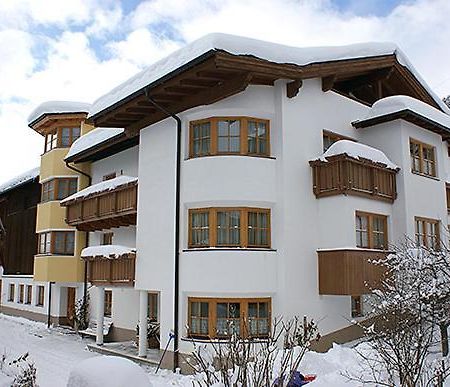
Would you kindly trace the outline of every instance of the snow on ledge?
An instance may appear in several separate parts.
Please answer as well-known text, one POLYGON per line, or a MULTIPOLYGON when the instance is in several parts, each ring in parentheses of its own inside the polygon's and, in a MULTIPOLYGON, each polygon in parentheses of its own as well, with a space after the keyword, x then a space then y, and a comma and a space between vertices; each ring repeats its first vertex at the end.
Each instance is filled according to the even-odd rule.
POLYGON ((385 154, 381 151, 375 148, 371 147, 367 145, 348 140, 340 140, 331 145, 327 151, 320 157, 310 161, 317 161, 328 162, 327 158, 333 156, 345 154, 350 157, 357 159, 364 159, 369 160, 375 163, 379 163, 384 165, 388 168, 396 171, 400 169, 398 166, 391 162, 385 154))
POLYGON ((82 136, 75 141, 70 148, 69 151, 65 157, 65 161, 66 160, 92 148, 109 140, 123 133, 125 128, 97 128, 93 130, 82 136))
POLYGON ((450 115, 442 112, 426 103, 409 96, 398 95, 394 96, 386 97, 375 102, 370 109, 369 114, 363 119, 355 121, 355 123, 369 120, 408 110, 413 112, 445 127, 450 128, 450 115))
POLYGON ((102 245, 100 246, 91 246, 83 249, 81 253, 82 258, 98 257, 110 259, 118 259, 124 256, 127 256, 131 254, 136 254, 136 249, 130 247, 119 245, 102 245))
POLYGON ((92 185, 64 199, 60 202, 63 206, 78 199, 86 198, 97 193, 109 191, 134 183, 138 181, 138 177, 133 177, 122 175, 121 176, 92 185))
POLYGON ((41 168, 37 167, 33 169, 25 172, 7 181, 2 184, 0 184, 0 194, 1 194, 14 188, 24 184, 38 177, 40 172, 40 169, 41 168))
POLYGON ((47 101, 37 106, 28 117, 28 124, 31 124, 42 116, 46 114, 51 114, 88 113, 91 107, 91 104, 83 102, 69 101, 47 101))
POLYGON ((89 117, 94 116, 111 106, 185 65, 208 52, 220 50, 235 55, 243 55, 255 57, 276 63, 285 64, 293 64, 301 66, 313 63, 373 57, 388 55, 395 55, 400 64, 409 69, 444 111, 449 111, 448 107, 441 100, 430 88, 417 72, 403 53, 395 44, 375 42, 354 44, 345 46, 315 47, 302 48, 289 46, 233 35, 218 33, 213 33, 202 37, 167 56, 113 89, 95 101, 89 113, 89 117))

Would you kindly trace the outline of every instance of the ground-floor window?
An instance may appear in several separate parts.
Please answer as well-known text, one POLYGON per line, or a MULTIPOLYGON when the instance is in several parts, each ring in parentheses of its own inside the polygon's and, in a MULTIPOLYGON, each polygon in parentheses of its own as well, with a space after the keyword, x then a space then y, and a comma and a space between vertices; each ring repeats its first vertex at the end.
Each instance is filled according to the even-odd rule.
POLYGON ((431 249, 440 250, 440 239, 439 224, 439 220, 419 217, 415 217, 415 239, 418 246, 424 246, 431 249))
POLYGON ((148 293, 148 318, 152 321, 158 321, 158 294, 156 293, 148 293))
POLYGON ((110 290, 105 290, 104 307, 104 316, 107 317, 111 317, 112 313, 112 291, 110 290))
POLYGON ((12 302, 14 301, 15 293, 15 284, 11 283, 9 286, 9 290, 8 301, 12 302))
POLYGON ((40 285, 37 288, 38 293, 37 294, 37 298, 36 305, 39 306, 43 306, 44 304, 44 290, 45 292, 44 286, 40 285))
POLYGON ((21 284, 19 286, 19 294, 18 303, 23 303, 24 301, 24 286, 25 285, 21 284))
POLYGON ((271 298, 241 299, 199 298, 189 298, 188 313, 188 336, 195 338, 220 338, 224 339, 228 337, 232 334, 236 334, 243 338, 265 338, 270 335, 271 298))
POLYGON ((31 304, 32 298, 32 285, 27 285, 26 298, 25 303, 27 304, 31 304))

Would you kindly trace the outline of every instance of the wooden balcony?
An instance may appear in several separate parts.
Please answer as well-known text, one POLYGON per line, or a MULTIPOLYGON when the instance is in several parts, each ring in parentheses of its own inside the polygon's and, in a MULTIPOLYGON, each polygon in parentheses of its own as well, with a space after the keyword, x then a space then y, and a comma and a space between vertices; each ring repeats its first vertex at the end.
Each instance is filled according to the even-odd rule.
POLYGON ((112 190, 107 190, 83 197, 83 196, 62 203, 66 208, 66 223, 71 226, 75 226, 79 231, 93 231, 114 228, 124 226, 136 225, 137 211, 137 180, 116 188, 112 190))
POLYGON ((135 278, 135 254, 131 254, 127 256, 115 259, 99 258, 86 259, 88 264, 88 281, 97 286, 133 286, 135 278))
POLYGON ((392 202, 397 198, 396 179, 396 175, 397 171, 369 160, 351 158, 345 154, 328 157, 327 161, 315 160, 310 162, 313 172, 313 192, 317 198, 336 195, 353 195, 362 196, 373 199, 392 202))
POLYGON ((370 261, 377 260, 384 258, 387 253, 379 250, 365 250, 356 248, 353 249, 319 250, 318 255, 319 279, 319 294, 324 295, 358 295, 371 293, 371 288, 378 287, 385 276, 385 267, 371 263, 370 261))

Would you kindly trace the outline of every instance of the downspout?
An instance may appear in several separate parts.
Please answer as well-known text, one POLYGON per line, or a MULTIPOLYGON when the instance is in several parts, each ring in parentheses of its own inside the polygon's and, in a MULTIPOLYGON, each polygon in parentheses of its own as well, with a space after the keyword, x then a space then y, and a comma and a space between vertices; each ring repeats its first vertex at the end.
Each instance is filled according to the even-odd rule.
POLYGON ((175 209, 175 223, 174 268, 174 314, 173 318, 174 324, 174 358, 173 371, 175 372, 179 365, 179 352, 178 354, 179 346, 179 249, 180 219, 180 193, 181 159, 181 133, 182 123, 180 118, 175 114, 169 111, 154 101, 150 95, 148 88, 145 89, 145 94, 150 103, 162 112, 173 118, 177 124, 176 153, 176 186, 175 209))
MULTIPOLYGON (((88 265, 86 260, 84 260, 84 278, 83 299, 83 304, 84 308, 86 308, 87 300, 87 287, 88 269, 87 265, 88 265)), ((91 175, 88 174, 83 171, 76 168, 72 166, 66 161, 65 164, 67 168, 82 175, 83 175, 88 178, 88 186, 92 185, 92 179, 91 175)), ((87 230, 85 233, 85 247, 89 247, 89 233, 87 230)))
POLYGON ((50 328, 51 324, 51 311, 52 293, 52 284, 54 284, 55 283, 51 281, 50 283, 49 281, 48 299, 48 314, 47 323, 47 327, 50 328))

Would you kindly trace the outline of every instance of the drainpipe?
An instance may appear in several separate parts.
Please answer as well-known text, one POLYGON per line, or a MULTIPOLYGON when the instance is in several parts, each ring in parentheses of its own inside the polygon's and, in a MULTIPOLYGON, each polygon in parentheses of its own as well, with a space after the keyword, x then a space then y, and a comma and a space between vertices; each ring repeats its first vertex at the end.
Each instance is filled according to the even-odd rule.
MULTIPOLYGON (((88 265, 86 260, 84 260, 84 279, 83 300, 83 306, 86 307, 87 299, 87 285, 88 269, 87 265, 88 265)), ((65 164, 67 168, 82 175, 83 175, 88 178, 88 186, 92 185, 92 179, 91 175, 88 174, 83 171, 76 168, 72 166, 66 161, 65 164)), ((85 247, 89 247, 89 233, 87 230, 85 233, 85 247)))
POLYGON ((154 101, 150 95, 148 88, 145 89, 145 94, 150 103, 162 112, 173 118, 177 124, 177 129, 176 150, 177 154, 176 161, 176 187, 175 210, 175 229, 174 262, 174 314, 173 318, 174 324, 174 358, 173 371, 175 372, 179 365, 179 355, 178 351, 179 347, 179 273, 179 249, 180 219, 180 199, 181 153, 181 129, 182 125, 181 120, 177 115, 169 111, 154 101))
POLYGON ((51 311, 52 293, 52 285, 55 283, 53 282, 49 282, 48 299, 48 312, 47 327, 50 328, 51 324, 51 311))

